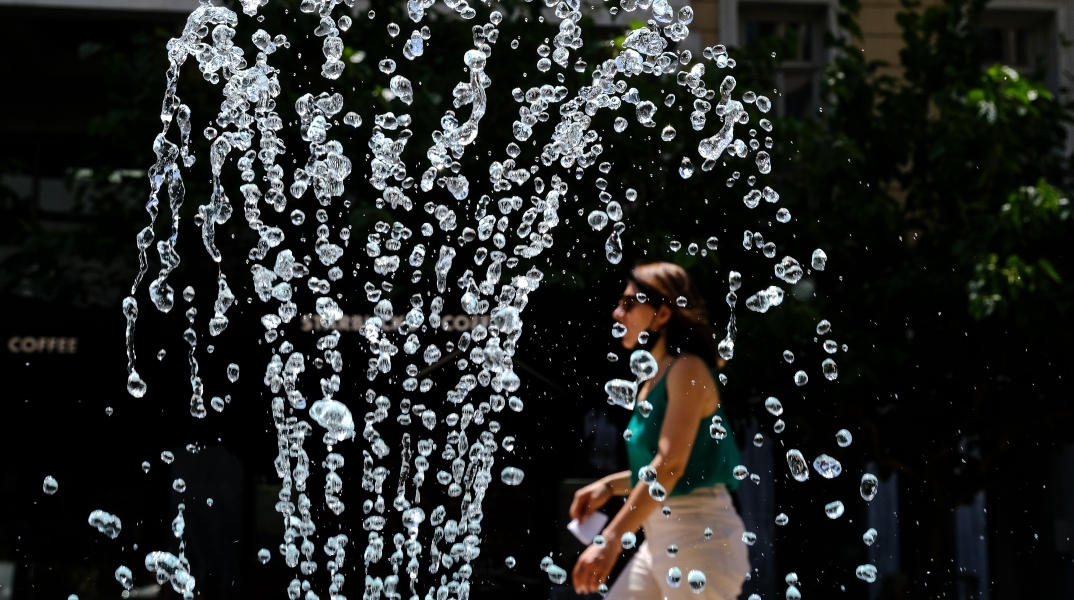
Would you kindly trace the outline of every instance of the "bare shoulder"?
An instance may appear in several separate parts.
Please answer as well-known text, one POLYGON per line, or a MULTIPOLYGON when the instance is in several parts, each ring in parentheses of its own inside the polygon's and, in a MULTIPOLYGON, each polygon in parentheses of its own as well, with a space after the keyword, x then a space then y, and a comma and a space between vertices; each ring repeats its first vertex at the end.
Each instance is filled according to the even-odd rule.
POLYGON ((706 393, 715 393, 716 388, 714 380, 707 364, 699 356, 688 353, 683 353, 678 357, 670 374, 670 383, 672 387, 684 390, 690 389, 706 393))

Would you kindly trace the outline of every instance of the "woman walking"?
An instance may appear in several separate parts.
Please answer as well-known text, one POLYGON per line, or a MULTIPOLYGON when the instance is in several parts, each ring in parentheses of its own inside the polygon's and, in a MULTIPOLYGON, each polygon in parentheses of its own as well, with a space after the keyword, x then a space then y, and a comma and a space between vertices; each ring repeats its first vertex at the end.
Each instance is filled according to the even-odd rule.
POLYGON ((724 418, 716 381, 716 346, 708 315, 695 286, 682 268, 670 263, 655 263, 636 266, 612 317, 627 328, 621 342, 629 351, 639 346, 639 334, 649 333, 645 345, 659 366, 656 374, 639 388, 627 441, 629 470, 608 476, 576 492, 569 512, 582 522, 614 496, 629 496, 624 506, 604 528, 601 537, 581 554, 571 576, 577 593, 605 592, 604 584, 620 555, 622 539, 644 529, 646 539, 606 595, 609 600, 650 600, 696 598, 728 600, 737 597, 749 570, 743 523, 735 511, 729 493, 738 484, 731 471, 739 462, 739 454, 727 421, 722 422, 726 436, 709 434, 714 417, 724 418), (704 587, 699 591, 699 576, 687 581, 694 570, 703 575, 704 587))

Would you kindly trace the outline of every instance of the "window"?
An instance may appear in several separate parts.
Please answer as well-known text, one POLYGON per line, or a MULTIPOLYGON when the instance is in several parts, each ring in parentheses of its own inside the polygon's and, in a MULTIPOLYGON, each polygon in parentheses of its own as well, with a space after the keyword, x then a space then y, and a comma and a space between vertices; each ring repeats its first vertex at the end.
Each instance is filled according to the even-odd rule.
POLYGON ((828 5, 802 4, 775 4, 751 2, 745 2, 738 5, 739 26, 738 39, 742 48, 760 48, 766 38, 781 38, 793 40, 790 54, 782 56, 775 73, 775 87, 780 94, 772 98, 778 115, 803 116, 820 108, 820 80, 825 60, 823 36, 827 28, 828 16, 828 5))
POLYGON ((982 39, 980 61, 984 69, 998 63, 1012 67, 1024 75, 1042 79, 1047 86, 1054 90, 1058 88, 1057 50, 1058 46, 1055 25, 1055 12, 1042 10, 1035 11, 1019 10, 991 9, 984 12, 980 20, 980 28, 982 39))

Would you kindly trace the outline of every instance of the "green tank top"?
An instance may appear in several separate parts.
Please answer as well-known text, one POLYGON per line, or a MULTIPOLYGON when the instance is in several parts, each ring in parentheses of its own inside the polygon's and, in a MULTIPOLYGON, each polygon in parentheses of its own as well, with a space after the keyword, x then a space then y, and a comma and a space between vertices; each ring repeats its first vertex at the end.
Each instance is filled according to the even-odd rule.
MULTIPOLYGON (((716 412, 702 418, 698 426, 697 434, 684 472, 669 496, 682 496, 695 489, 723 483, 730 490, 737 489, 738 481, 732 475, 732 469, 740 463, 740 455, 734 437, 721 405, 716 412), (712 438, 709 429, 713 415, 724 417, 723 424, 728 433, 722 441, 712 438)), ((633 416, 628 426, 631 436, 626 443, 630 473, 631 488, 637 485, 638 472, 642 467, 650 464, 657 453, 660 434, 667 408, 666 373, 650 390, 646 399, 653 407, 648 417, 642 417, 639 407, 640 402, 636 403, 633 416)), ((718 379, 713 372, 713 380, 718 379)))

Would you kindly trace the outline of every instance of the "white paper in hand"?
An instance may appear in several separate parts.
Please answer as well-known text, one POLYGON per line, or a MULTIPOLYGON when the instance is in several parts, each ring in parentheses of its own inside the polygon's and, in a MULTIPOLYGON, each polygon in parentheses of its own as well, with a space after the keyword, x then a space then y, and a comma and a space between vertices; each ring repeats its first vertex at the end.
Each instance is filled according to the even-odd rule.
POLYGON ((596 535, 600 533, 609 519, 607 515, 599 511, 593 513, 583 521, 579 522, 576 518, 567 525, 568 530, 585 545, 591 544, 596 535))

